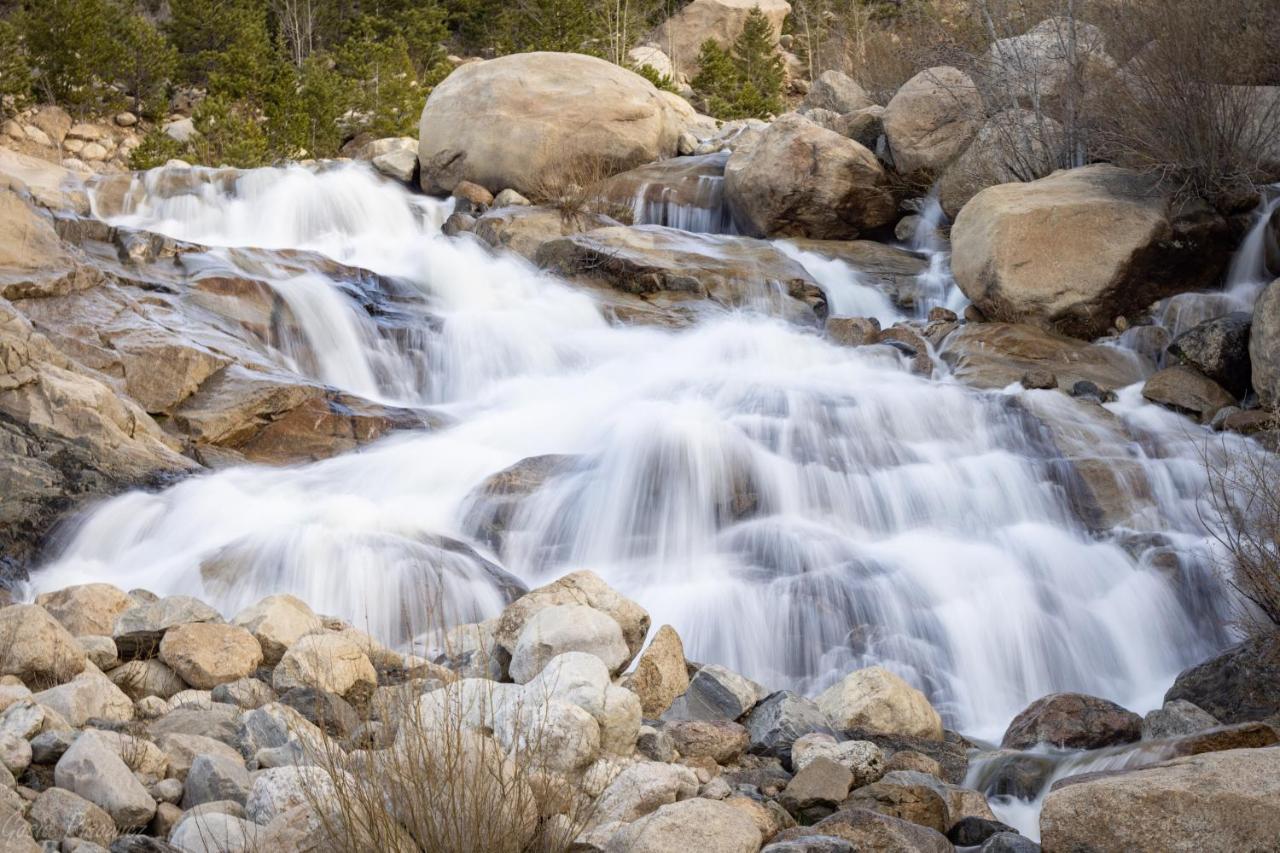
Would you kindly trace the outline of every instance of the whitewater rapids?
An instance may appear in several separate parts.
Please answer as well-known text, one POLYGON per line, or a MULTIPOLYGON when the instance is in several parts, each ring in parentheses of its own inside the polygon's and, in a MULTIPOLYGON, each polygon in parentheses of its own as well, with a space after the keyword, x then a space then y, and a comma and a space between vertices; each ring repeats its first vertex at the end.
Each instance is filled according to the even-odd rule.
MULTIPOLYGON (((889 348, 850 349, 752 308, 715 315, 686 330, 608 324, 595 297, 469 239, 440 236, 449 205, 415 196, 356 165, 314 172, 299 168, 247 172, 229 189, 210 181, 197 192, 165 197, 157 171, 138 181, 125 212, 108 221, 208 246, 220 263, 236 264, 235 247, 314 251, 400 282, 416 296, 404 305, 424 346, 399 347, 341 283, 319 271, 272 282, 295 316, 301 334, 281 363, 310 365, 315 379, 373 400, 431 408, 450 419, 447 428, 396 435, 355 454, 291 469, 244 466, 192 478, 156 494, 131 493, 106 502, 80 520, 33 582, 41 590, 90 581, 205 597, 229 614, 267 594, 287 592, 397 643, 428 626, 405 623, 405 591, 423 568, 423 538, 442 536, 468 542, 531 587, 577 569, 590 569, 680 632, 690 659, 727 665, 766 685, 815 692, 855 667, 883 663, 926 691, 952 728, 996 740, 1011 717, 1031 700, 1055 690, 1082 690, 1142 711, 1155 707, 1175 674, 1227 642, 1208 543, 1195 509, 1205 484, 1198 449, 1206 433, 1127 389, 1109 409, 1128 432, 1124 439, 1057 391, 976 392, 948 377, 920 378, 889 348), (1098 458, 1123 460, 1142 471, 1150 506, 1135 515, 1133 530, 1091 534, 1070 507, 1070 471, 1031 411, 1092 439, 1098 458), (497 553, 486 550, 468 521, 474 491, 487 477, 530 456, 571 456, 571 464, 520 506, 497 553), (230 587, 206 588, 200 566, 231 547, 252 567, 230 587), (1177 570, 1156 564, 1150 542, 1178 552, 1177 570), (733 509, 741 493, 752 495, 744 512, 733 509)), ((496 615, 504 601, 495 584, 449 557, 438 567, 450 610, 466 620, 496 615)), ((828 286, 840 269, 813 271, 828 286)))

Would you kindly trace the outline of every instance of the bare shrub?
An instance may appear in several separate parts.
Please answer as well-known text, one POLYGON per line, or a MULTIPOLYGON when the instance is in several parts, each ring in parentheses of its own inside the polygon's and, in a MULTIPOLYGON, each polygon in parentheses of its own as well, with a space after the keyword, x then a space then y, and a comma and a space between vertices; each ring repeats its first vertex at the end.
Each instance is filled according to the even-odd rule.
MULTIPOLYGON (((301 736, 306 762, 321 769, 331 784, 306 792, 328 850, 384 850, 396 853, 447 851, 454 853, 565 853, 590 822, 591 802, 578 792, 579 784, 555 766, 556 749, 542 713, 551 698, 524 687, 478 678, 461 680, 440 665, 410 656, 399 673, 383 672, 382 685, 362 709, 363 723, 345 742, 333 737, 301 736)), ((433 630, 424 635, 444 661, 489 653, 482 642, 466 653, 449 647, 455 630, 433 630)), ((492 671, 490 662, 471 660, 472 670, 492 671)), ((437 626, 449 625, 449 620, 437 619, 437 626)))
POLYGON ((1210 7, 1192 0, 1118 0, 1117 25, 1111 33, 1119 54, 1129 57, 1111 90, 1099 105, 1099 154, 1122 164, 1161 175, 1176 190, 1212 199, 1234 195, 1280 176, 1280 91, 1250 84, 1277 79, 1280 62, 1273 40, 1277 24, 1274 4, 1268 10, 1254 0, 1219 0, 1210 7))
POLYGON ((1222 573, 1225 582, 1240 595, 1241 602, 1238 614, 1240 625, 1252 633, 1270 633, 1280 630, 1280 492, 1275 486, 1280 480, 1280 457, 1258 443, 1232 442, 1229 446, 1225 441, 1218 445, 1209 444, 1201 454, 1208 476, 1208 488, 1201 505, 1202 517, 1227 556, 1222 573))
POLYGON ((557 210, 566 225, 576 225, 592 215, 608 216, 623 224, 631 224, 632 208, 612 202, 599 191, 603 181, 625 170, 600 157, 582 156, 571 159, 559 168, 543 173, 532 189, 529 198, 536 204, 557 210))

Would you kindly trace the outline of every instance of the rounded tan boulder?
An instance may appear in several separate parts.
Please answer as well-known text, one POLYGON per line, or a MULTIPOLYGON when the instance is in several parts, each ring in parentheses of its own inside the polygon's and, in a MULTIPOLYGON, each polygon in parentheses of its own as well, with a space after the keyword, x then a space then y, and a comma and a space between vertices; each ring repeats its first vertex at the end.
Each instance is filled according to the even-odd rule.
POLYGON ((982 100, 972 79, 961 70, 948 66, 940 66, 921 71, 901 87, 886 107, 883 118, 884 130, 897 171, 904 175, 936 174, 966 149, 980 128, 984 111, 982 100))
POLYGON ((231 622, 248 630, 261 645, 264 661, 270 665, 277 663, 291 646, 304 636, 318 631, 323 627, 320 618, 301 600, 291 595, 281 594, 267 597, 237 614, 231 622))
POLYGON ((952 269, 959 286, 988 320, 1030 323, 1089 340, 1105 333, 1119 315, 1128 316, 1171 294, 1206 288, 1218 281, 1232 250, 1231 231, 1223 217, 1201 205, 1178 206, 1158 185, 1157 178, 1109 165, 1099 164, 1059 172, 1029 183, 1008 183, 984 189, 963 206, 952 227, 952 269))
POLYGON ((445 195, 465 179, 494 193, 511 187, 521 193, 538 195, 539 188, 597 180, 676 153, 678 138, 695 111, 686 104, 682 107, 639 75, 601 59, 570 53, 535 52, 462 65, 434 89, 424 108, 419 129, 420 184, 426 192, 445 195))
POLYGON ((44 608, 70 632, 77 636, 110 636, 119 614, 134 606, 135 602, 122 590, 110 584, 102 583, 91 583, 42 594, 37 597, 36 603, 44 608))
POLYGON ((166 632, 160 644, 160 659, 188 684, 200 690, 209 690, 221 684, 237 680, 252 673, 262 661, 262 650, 257 640, 245 629, 238 626, 214 623, 193 623, 174 627, 166 632))
POLYGON ((16 605, 0 609, 0 675, 15 675, 29 685, 33 684, 62 683, 84 670, 87 662, 86 653, 72 635, 54 617, 37 605, 16 605))
POLYGON ((758 237, 790 236, 823 239, 852 239, 862 232, 888 224, 896 217, 896 203, 887 186, 887 175, 873 153, 861 144, 822 127, 797 114, 788 114, 773 122, 755 143, 737 147, 725 166, 725 196, 737 225, 746 234, 758 237))
POLYGON ((818 696, 817 705, 839 728, 864 730, 872 733, 902 735, 938 740, 943 738, 942 720, 925 695, 883 667, 871 667, 853 672, 818 696))
POLYGON ((350 638, 336 634, 314 634, 303 637, 286 652, 273 673, 273 687, 281 693, 295 687, 312 687, 345 696, 356 688, 371 690, 377 685, 377 674, 369 658, 357 643, 350 638))

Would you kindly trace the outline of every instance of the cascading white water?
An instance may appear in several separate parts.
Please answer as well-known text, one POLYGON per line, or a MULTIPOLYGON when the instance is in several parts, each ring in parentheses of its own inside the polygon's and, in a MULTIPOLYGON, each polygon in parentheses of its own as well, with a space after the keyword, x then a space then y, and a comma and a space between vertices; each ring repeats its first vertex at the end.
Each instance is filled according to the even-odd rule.
POLYGON ((1251 227, 1232 261, 1221 290, 1178 294, 1160 301, 1152 307, 1152 325, 1133 327, 1120 336, 1121 344, 1142 351, 1154 349, 1156 355, 1175 337, 1201 323, 1236 311, 1250 311, 1264 287, 1280 275, 1280 269, 1271 269, 1268 258, 1280 254, 1275 247, 1277 230, 1273 220, 1280 208, 1280 185, 1267 188, 1251 227), (1153 331, 1160 346, 1152 347, 1153 331))
MULTIPOLYGON (((721 662, 771 686, 815 691, 856 666, 883 662, 927 691, 953 727, 990 738, 1030 700, 1053 690, 1082 690, 1143 710, 1153 706, 1176 672, 1224 643, 1194 501, 1203 489, 1194 427, 1125 393, 1105 422, 1063 395, 1041 391, 987 393, 911 375, 904 358, 888 348, 845 349, 778 319, 743 310, 681 330, 607 325, 593 297, 509 257, 438 235, 442 209, 350 165, 313 174, 298 168, 247 173, 229 191, 213 186, 170 199, 146 188, 119 222, 207 245, 307 249, 394 278, 417 294, 406 316, 421 318, 424 346, 411 367, 421 387, 400 395, 406 405, 428 401, 456 419, 447 430, 396 435, 353 455, 292 469, 242 467, 187 480, 159 493, 122 495, 91 512, 34 582, 43 589, 96 579, 168 593, 203 593, 228 612, 265 594, 288 591, 398 642, 424 628, 421 615, 404 620, 425 565, 438 568, 451 608, 469 619, 497 613, 501 573, 459 544, 466 541, 530 585, 587 567, 680 631, 691 659, 721 662), (1073 512, 1079 481, 1039 423, 1046 417, 1086 439, 1098 459, 1123 461, 1143 482, 1130 530, 1094 536, 1073 512), (568 464, 515 509, 496 554, 479 545, 474 490, 487 477, 527 457, 564 454, 568 464), (1173 580, 1146 556, 1154 545, 1178 549, 1184 577, 1173 580)), ((284 290, 333 289, 298 312, 323 381, 362 388, 369 378, 352 365, 327 364, 319 350, 352 346, 336 314, 367 316, 347 282, 318 272, 285 283, 284 290)))

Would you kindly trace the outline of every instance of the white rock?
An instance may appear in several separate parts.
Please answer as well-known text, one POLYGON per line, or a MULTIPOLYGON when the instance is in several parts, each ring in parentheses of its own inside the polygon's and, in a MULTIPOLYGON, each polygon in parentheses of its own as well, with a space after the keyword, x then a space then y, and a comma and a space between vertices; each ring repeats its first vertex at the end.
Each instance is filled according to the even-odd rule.
POLYGON ((854 671, 818 696, 816 705, 841 729, 864 729, 873 733, 905 735, 941 741, 943 734, 941 718, 923 694, 883 667, 872 667, 854 671))
POLYGON ((519 683, 526 683, 536 676, 551 659, 566 652, 577 651, 593 655, 605 663, 611 674, 617 674, 625 665, 631 656, 618 623, 607 614, 584 605, 553 605, 538 611, 525 624, 516 643, 510 667, 512 679, 519 683))
POLYGON ((146 825, 156 813, 156 803, 120 757, 95 731, 87 730, 80 735, 57 762, 54 777, 57 786, 71 791, 99 806, 112 816, 121 829, 146 825))

